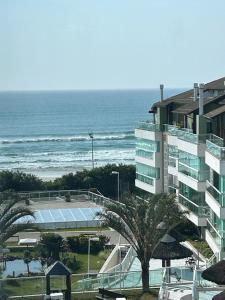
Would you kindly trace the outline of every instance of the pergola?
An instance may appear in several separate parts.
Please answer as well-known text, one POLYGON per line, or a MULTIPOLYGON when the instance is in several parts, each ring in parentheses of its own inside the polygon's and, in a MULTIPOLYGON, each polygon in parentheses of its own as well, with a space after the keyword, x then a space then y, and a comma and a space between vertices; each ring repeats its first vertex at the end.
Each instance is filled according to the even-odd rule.
MULTIPOLYGON (((66 278, 66 289, 61 291, 65 293, 65 300, 71 300, 71 272, 62 262, 58 261, 57 261, 51 265, 47 268, 45 269, 46 283, 46 295, 50 295, 53 292, 55 292, 55 290, 51 290, 51 276, 65 276, 66 278)), ((60 289, 61 288, 57 289, 60 290, 60 289)))

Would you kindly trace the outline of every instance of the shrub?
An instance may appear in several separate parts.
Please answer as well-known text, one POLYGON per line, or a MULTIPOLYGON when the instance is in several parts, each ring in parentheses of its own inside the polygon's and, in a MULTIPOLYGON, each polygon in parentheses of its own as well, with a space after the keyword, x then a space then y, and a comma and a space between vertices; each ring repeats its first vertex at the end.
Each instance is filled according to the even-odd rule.
MULTIPOLYGON (((69 248, 72 252, 81 253, 87 253, 88 251, 88 241, 91 236, 83 235, 79 235, 81 236, 69 237, 67 239, 67 243, 69 247, 69 248)), ((109 238, 103 235, 100 235, 99 237, 98 235, 99 241, 91 241, 90 253, 95 254, 96 254, 103 250, 105 245, 109 242, 109 238)))

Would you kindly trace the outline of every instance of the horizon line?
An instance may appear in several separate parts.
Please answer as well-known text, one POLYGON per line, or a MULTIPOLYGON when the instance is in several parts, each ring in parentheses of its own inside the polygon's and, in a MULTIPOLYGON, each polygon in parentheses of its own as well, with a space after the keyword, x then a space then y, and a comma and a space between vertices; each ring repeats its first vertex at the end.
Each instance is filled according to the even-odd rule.
MULTIPOLYGON (((0 90, 0 93, 15 92, 79 92, 77 91, 86 92, 91 91, 95 92, 100 91, 131 91, 150 90, 160 90, 159 86, 158 88, 154 87, 155 88, 149 87, 144 87, 142 88, 107 88, 99 89, 101 88, 79 89, 23 89, 25 90, 21 89, 4 90, 0 90)), ((164 90, 177 89, 190 89, 190 87, 165 87, 164 85, 164 90)))

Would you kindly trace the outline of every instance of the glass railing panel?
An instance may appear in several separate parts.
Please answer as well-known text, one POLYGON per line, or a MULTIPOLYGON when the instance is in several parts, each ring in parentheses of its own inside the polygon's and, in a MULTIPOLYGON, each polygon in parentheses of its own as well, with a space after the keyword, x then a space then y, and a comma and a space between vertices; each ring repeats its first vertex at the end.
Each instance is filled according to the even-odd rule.
POLYGON ((152 178, 142 174, 136 173, 136 179, 137 179, 152 186, 154 185, 154 179, 152 179, 152 178))
POLYGON ((169 156, 168 159, 168 165, 174 167, 176 167, 177 161, 177 159, 173 157, 169 156))
POLYGON ((159 132, 162 131, 163 128, 162 127, 160 124, 155 124, 147 121, 143 121, 138 123, 138 127, 136 128, 141 129, 155 132, 159 132))
POLYGON ((213 226, 213 221, 208 218, 207 223, 207 228, 212 237, 216 244, 220 247, 224 247, 224 236, 225 238, 224 232, 219 231, 218 229, 213 226))
POLYGON ((140 149, 137 149, 136 147, 136 156, 139 156, 147 159, 151 159, 151 161, 154 157, 154 153, 152 152, 140 149))
POLYGON ((179 193, 178 202, 181 204, 198 216, 201 217, 207 217, 209 213, 209 208, 206 206, 200 206, 191 201, 187 198, 180 194, 179 193))
POLYGON ((137 137, 136 148, 149 151, 152 152, 159 152, 160 150, 160 143, 157 141, 144 139, 138 138, 137 137))
POLYGON ((192 177, 192 178, 197 180, 201 182, 203 182, 207 180, 209 176, 209 170, 207 170, 199 171, 195 169, 183 164, 179 162, 178 167, 178 171, 182 173, 187 176, 192 177))
POLYGON ((220 191, 215 188, 208 180, 206 183, 206 188, 210 195, 223 207, 225 207, 225 194, 220 192, 220 191))
POLYGON ((211 140, 207 140, 206 143, 206 147, 209 152, 216 157, 222 160, 225 160, 225 147, 223 147, 213 142, 215 141, 211 140))
POLYGON ((152 178, 159 179, 160 172, 159 168, 157 168, 147 165, 140 163, 137 162, 136 165, 136 172, 138 173, 152 178))
POLYGON ((7 295, 7 297, 18 296, 32 295, 41 294, 46 294, 46 281, 45 277, 18 277, 16 278, 9 278, 0 280, 1 289, 0 293, 7 295))

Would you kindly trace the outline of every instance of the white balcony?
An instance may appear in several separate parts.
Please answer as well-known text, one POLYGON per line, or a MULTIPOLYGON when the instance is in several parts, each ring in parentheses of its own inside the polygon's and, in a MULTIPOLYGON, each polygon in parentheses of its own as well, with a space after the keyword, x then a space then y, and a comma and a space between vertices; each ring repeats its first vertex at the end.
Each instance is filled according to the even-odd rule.
POLYGON ((153 155, 152 160, 151 158, 147 158, 136 154, 135 159, 136 162, 153 167, 161 168, 162 166, 162 157, 160 152, 157 152, 153 153, 153 155))
POLYGON ((169 135, 168 133, 167 138, 167 143, 170 145, 177 146, 178 144, 178 137, 177 136, 169 135))
POLYGON ((144 129, 142 129, 138 128, 140 129, 135 129, 135 136, 138 138, 144 139, 157 141, 161 141, 162 139, 162 132, 158 131, 152 131, 142 128, 144 129))
POLYGON ((203 226, 203 227, 207 225, 207 217, 203 216, 199 216, 185 206, 183 205, 179 202, 178 203, 178 204, 181 210, 184 211, 188 211, 188 213, 186 215, 187 219, 188 219, 197 226, 203 226))
POLYGON ((183 174, 185 173, 179 172, 178 173, 178 181, 179 181, 195 190, 199 192, 204 192, 206 187, 206 185, 205 181, 198 181, 198 180, 193 178, 193 177, 183 174))
POLYGON ((207 181, 206 185, 207 187, 205 194, 205 200, 208 205, 213 211, 220 219, 225 219, 225 195, 215 188, 212 184, 207 181))
POLYGON ((156 180, 158 179, 153 179, 153 181, 152 185, 150 184, 137 179, 135 179, 135 186, 141 189, 146 191, 147 192, 154 194, 161 193, 163 192, 162 185, 162 183, 160 179, 156 180))
POLYGON ((225 160, 215 156, 207 150, 205 152, 205 163, 212 169, 220 175, 225 176, 225 160))
POLYGON ((201 143, 193 143, 190 141, 186 141, 182 139, 179 139, 178 145, 178 149, 182 151, 186 152, 199 157, 203 157, 205 153, 205 144, 201 143))

